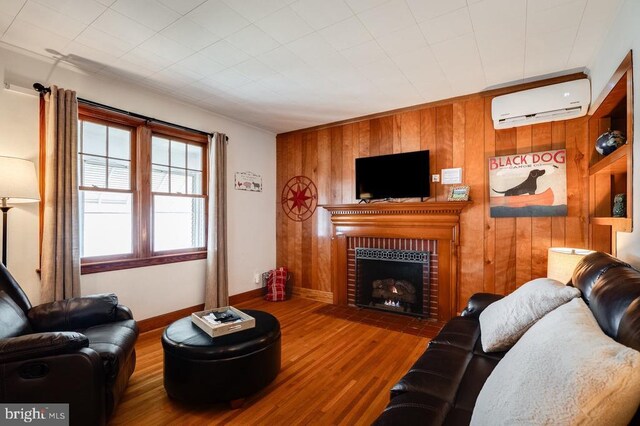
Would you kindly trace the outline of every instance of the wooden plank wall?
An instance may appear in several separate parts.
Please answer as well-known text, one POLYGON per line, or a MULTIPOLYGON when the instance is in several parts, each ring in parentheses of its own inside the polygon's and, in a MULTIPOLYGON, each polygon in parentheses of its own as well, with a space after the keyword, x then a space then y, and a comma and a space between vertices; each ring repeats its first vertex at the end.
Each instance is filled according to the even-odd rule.
MULTIPOLYGON (((302 130, 277 136, 277 187, 280 192, 287 180, 297 175, 305 175, 316 183, 319 194, 319 204, 355 203, 354 159, 360 157, 428 149, 431 154, 431 173, 438 173, 442 168, 463 167, 463 181, 471 186, 470 193, 473 204, 461 215, 461 234, 459 300, 461 309, 473 293, 482 291, 507 294, 529 280, 546 275, 547 249, 551 246, 588 247, 588 192, 587 123, 585 118, 495 131, 491 119, 491 97, 478 95, 458 101, 316 130, 302 130), (552 218, 490 218, 487 161, 490 156, 532 152, 567 147, 568 216, 552 218)), ((330 302, 331 282, 331 232, 330 215, 320 206, 311 219, 301 223, 288 220, 277 199, 277 264, 289 267, 293 274, 296 294, 330 302)), ((432 201, 446 201, 448 187, 432 183, 432 201)))

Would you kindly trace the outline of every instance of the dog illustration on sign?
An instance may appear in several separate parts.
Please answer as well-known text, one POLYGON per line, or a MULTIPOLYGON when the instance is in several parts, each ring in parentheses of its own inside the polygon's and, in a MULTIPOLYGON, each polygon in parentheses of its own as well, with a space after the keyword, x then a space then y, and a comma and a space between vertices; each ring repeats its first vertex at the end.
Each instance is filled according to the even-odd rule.
POLYGON ((530 171, 528 176, 525 181, 505 191, 499 191, 495 189, 491 188, 494 193, 504 194, 504 196, 530 195, 535 195, 537 188, 537 179, 541 176, 545 174, 545 170, 539 169, 534 169, 530 171))

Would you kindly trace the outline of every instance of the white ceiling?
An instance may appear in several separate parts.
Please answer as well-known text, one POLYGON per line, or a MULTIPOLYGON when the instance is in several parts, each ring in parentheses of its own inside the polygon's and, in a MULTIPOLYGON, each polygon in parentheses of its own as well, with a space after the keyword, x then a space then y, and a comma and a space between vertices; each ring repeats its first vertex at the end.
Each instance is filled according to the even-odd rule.
POLYGON ((497 85, 583 68, 591 63, 619 8, 622 0, 0 0, 0 41, 66 62, 90 72, 143 85, 218 113, 276 132, 282 132, 475 92, 497 85))

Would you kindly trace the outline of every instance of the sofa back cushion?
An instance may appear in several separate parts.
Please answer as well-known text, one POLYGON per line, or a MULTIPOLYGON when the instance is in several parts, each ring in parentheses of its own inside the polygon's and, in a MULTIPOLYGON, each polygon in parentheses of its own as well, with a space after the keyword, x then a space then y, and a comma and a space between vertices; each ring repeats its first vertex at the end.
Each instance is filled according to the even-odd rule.
POLYGON ((604 334, 582 299, 577 298, 555 309, 531 327, 495 367, 480 392, 474 408, 471 425, 554 424, 573 425, 622 425, 630 422, 640 403, 640 353, 615 341, 604 334))
POLYGON ((30 333, 31 329, 27 318, 22 310, 5 291, 0 291, 0 339, 14 337, 30 333))
POLYGON ((640 272, 628 264, 605 253, 597 252, 585 256, 576 267, 572 279, 572 284, 582 291, 582 297, 589 307, 601 328, 609 336, 621 343, 640 351, 640 272))

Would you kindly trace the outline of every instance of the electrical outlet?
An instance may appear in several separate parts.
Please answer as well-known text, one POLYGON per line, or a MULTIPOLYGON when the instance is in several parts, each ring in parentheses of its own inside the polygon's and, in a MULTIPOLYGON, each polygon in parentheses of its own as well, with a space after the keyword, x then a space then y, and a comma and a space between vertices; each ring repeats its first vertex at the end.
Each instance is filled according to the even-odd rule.
POLYGON ((435 182, 440 182, 440 175, 438 174, 433 174, 432 177, 432 182, 437 183, 435 182))
POLYGON ((260 284, 260 273, 256 273, 258 272, 254 273, 254 283, 256 284, 260 284))

